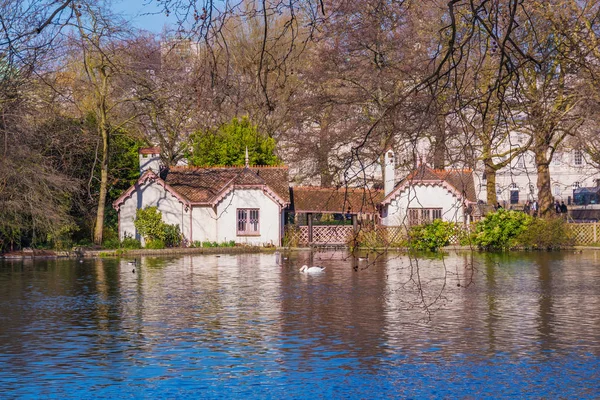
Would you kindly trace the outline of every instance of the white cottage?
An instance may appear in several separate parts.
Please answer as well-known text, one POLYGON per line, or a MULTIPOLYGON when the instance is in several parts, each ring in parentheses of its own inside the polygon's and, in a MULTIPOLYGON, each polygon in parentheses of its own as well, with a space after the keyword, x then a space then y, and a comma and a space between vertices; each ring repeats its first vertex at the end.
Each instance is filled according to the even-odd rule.
POLYGON ((430 168, 424 164, 420 166, 394 187, 388 182, 394 182, 393 175, 393 154, 390 150, 386 155, 385 198, 381 201, 382 210, 382 224, 388 226, 412 226, 438 219, 446 221, 469 224, 478 211, 476 194, 472 170, 439 170, 430 168))
POLYGON ((140 165, 142 172, 141 178, 112 204, 119 214, 119 236, 122 240, 127 235, 140 238, 133 223, 137 210, 149 206, 157 206, 165 223, 178 225, 184 237, 190 242, 198 241, 227 242, 232 240, 237 243, 255 245, 263 245, 267 244, 280 245, 283 235, 284 210, 290 203, 287 167, 213 167, 207 168, 185 167, 172 167, 159 172, 158 149, 140 149, 140 165))

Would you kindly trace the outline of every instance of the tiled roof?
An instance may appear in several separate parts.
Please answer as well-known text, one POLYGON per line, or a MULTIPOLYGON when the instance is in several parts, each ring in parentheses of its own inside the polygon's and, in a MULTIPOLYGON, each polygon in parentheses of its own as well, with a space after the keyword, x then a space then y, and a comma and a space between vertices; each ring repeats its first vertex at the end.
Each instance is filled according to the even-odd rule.
POLYGON ((383 192, 380 190, 358 189, 352 188, 332 188, 310 187, 292 187, 293 196, 294 212, 301 212, 347 213, 350 208, 350 213, 363 213, 372 214, 377 212, 376 206, 383 200, 383 192))
POLYGON ((147 147, 145 148, 141 148, 138 150, 139 154, 160 154, 160 147, 147 147))
POLYGON ((466 169, 447 169, 442 170, 438 169, 432 169, 425 165, 421 165, 415 170, 410 173, 398 186, 408 183, 421 182, 429 182, 442 181, 447 183, 455 189, 459 193, 465 195, 466 200, 473 202, 477 202, 477 197, 472 170, 466 169))
POLYGON ((288 185, 288 167, 252 167, 248 168, 238 167, 207 167, 203 168, 189 167, 171 167, 166 176, 165 182, 178 193, 193 203, 211 203, 228 190, 235 186, 266 186, 285 202, 289 203, 290 199, 288 185))

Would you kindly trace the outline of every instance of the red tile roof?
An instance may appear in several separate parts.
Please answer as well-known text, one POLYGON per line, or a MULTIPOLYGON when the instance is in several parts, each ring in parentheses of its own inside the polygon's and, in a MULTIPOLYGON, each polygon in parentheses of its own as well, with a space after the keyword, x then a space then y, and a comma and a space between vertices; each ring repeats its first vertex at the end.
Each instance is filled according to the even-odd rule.
POLYGON ((178 193, 182 195, 192 203, 211 203, 216 201, 234 187, 266 187, 285 203, 289 203, 290 199, 288 184, 288 167, 252 167, 248 168, 238 167, 207 167, 203 168, 193 167, 171 167, 165 178, 165 182, 178 193))
POLYGON ((139 154, 160 154, 160 147, 147 147, 145 148, 141 148, 138 150, 139 154))
POLYGON ((292 188, 294 208, 295 212, 347 213, 349 209, 351 213, 363 213, 372 214, 377 213, 377 205, 383 198, 383 194, 382 190, 347 188, 296 187, 292 188))
POLYGON ((464 197, 468 202, 477 203, 477 195, 474 182, 472 169, 433 169, 425 165, 420 165, 417 169, 413 170, 409 175, 398 184, 392 193, 386 197, 385 202, 396 196, 397 189, 411 184, 418 183, 441 184, 446 183, 460 195, 464 197))

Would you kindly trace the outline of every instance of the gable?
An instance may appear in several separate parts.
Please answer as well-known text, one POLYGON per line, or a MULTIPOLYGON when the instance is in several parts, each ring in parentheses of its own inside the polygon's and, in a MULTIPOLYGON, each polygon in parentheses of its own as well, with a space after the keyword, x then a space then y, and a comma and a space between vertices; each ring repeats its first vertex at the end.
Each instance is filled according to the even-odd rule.
POLYGON ((118 212, 121 205, 136 192, 137 188, 138 188, 145 184, 150 183, 154 183, 161 186, 169 193, 184 205, 189 206, 190 204, 189 200, 179 193, 162 179, 155 173, 151 170, 146 170, 142 175, 134 185, 133 185, 127 190, 117 199, 113 202, 113 206, 118 212))
POLYGON ((464 199, 468 203, 477 203, 477 198, 472 171, 465 169, 458 169, 440 170, 432 169, 424 165, 421 165, 398 184, 394 190, 382 201, 382 205, 389 204, 394 198, 398 196, 409 187, 418 185, 442 187, 455 197, 464 199))

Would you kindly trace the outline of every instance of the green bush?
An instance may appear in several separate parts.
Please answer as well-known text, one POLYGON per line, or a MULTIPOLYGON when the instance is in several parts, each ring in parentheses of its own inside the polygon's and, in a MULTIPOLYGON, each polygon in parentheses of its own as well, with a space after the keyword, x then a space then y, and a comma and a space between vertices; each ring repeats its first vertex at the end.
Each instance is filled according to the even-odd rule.
POLYGON ((162 220, 162 213, 158 210, 156 206, 149 206, 142 209, 137 209, 134 224, 139 234, 147 241, 161 238, 163 234, 163 227, 164 223, 162 220))
POLYGON ((118 239, 119 238, 112 238, 108 239, 104 239, 102 243, 102 247, 105 249, 117 249, 120 247, 120 243, 118 239))
POLYGON ((163 240, 159 239, 154 239, 146 242, 146 244, 145 248, 148 249, 163 249, 165 248, 165 244, 163 240))
POLYGON ((121 248, 128 249, 141 249, 141 245, 140 241, 131 236, 125 235, 124 239, 121 242, 121 248))
POLYGON ((440 248, 448 245, 452 236, 456 234, 457 228, 455 224, 451 222, 444 221, 440 219, 437 219, 429 223, 412 227, 409 231, 409 246, 415 250, 428 251, 436 251, 440 248))
POLYGON ((558 217, 554 217, 548 219, 536 218, 528 225, 527 229, 520 233, 517 239, 519 244, 526 248, 533 249, 545 249, 550 250, 565 247, 573 246, 575 242, 573 233, 565 219, 558 217))
POLYGON ((167 247, 179 247, 182 241, 182 236, 178 225, 172 224, 163 224, 163 230, 160 237, 164 242, 167 247))
POLYGON ((180 246, 182 241, 182 236, 178 225, 172 224, 174 225, 167 224, 162 221, 162 213, 154 206, 150 206, 142 209, 138 209, 136 213, 136 217, 134 221, 134 225, 140 234, 144 238, 147 243, 158 240, 163 243, 163 247, 173 247, 180 246))
POLYGON ((511 210, 499 209, 498 211, 489 214, 482 220, 476 224, 475 231, 473 238, 474 243, 480 248, 488 250, 502 250, 517 246, 519 244, 517 237, 523 233, 533 221, 533 217, 521 212, 511 210))

